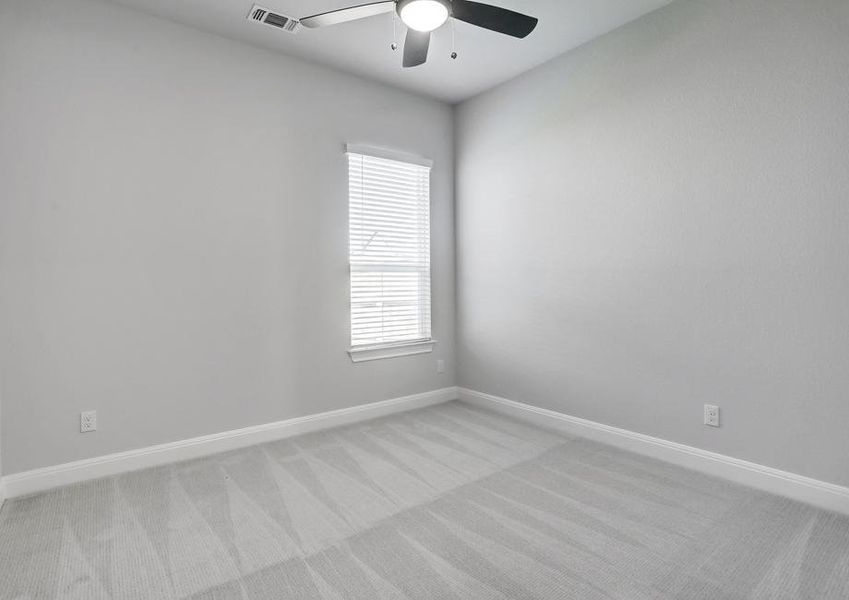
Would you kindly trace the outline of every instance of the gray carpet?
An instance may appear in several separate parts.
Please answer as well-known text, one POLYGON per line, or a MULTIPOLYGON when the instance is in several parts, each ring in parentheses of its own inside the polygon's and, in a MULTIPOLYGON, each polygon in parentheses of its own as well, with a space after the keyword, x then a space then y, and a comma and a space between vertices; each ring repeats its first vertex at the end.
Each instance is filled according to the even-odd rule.
POLYGON ((0 514, 0 598, 5 599, 405 599, 743 599, 849 599, 849 519, 581 439, 570 439, 455 402, 445 405, 170 466, 118 476, 8 502, 0 514))

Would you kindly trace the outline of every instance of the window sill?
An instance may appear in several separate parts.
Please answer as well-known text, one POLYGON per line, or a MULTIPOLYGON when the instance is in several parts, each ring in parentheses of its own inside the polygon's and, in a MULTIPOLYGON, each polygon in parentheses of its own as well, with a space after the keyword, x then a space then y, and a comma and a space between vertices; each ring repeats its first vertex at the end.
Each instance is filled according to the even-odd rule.
POLYGON ((348 353, 354 363, 421 354, 432 352, 436 340, 420 340, 418 341, 351 348, 348 353))

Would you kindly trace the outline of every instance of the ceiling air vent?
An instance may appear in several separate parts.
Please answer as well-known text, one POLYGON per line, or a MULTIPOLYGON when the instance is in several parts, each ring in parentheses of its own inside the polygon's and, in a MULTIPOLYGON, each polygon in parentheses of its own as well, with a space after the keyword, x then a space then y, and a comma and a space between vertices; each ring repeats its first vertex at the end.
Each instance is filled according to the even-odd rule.
POLYGON ((275 13, 258 5, 254 5, 247 16, 248 20, 266 24, 291 33, 296 33, 300 28, 300 22, 296 19, 275 13))

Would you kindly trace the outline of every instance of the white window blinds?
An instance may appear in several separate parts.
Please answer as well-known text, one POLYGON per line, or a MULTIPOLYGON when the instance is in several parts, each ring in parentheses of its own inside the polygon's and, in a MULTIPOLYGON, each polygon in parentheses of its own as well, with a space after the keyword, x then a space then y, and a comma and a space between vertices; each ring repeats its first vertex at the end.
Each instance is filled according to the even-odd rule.
POLYGON ((431 340, 430 257, 430 221, 429 166, 355 152, 348 148, 349 178, 349 239, 351 302, 351 348, 431 340))

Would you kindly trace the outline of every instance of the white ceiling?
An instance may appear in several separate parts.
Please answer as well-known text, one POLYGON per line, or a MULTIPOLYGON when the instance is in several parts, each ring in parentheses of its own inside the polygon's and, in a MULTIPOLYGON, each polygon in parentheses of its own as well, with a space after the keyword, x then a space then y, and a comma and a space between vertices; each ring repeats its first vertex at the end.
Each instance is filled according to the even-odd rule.
MULTIPOLYGON (((327 65, 446 101, 458 102, 492 87, 560 54, 671 2, 673 0, 492 0, 494 4, 538 17, 541 23, 527 39, 520 40, 488 31, 460 22, 456 22, 456 47, 460 58, 451 61, 451 29, 449 24, 435 32, 427 64, 410 69, 401 69, 401 49, 392 52, 392 17, 388 14, 317 30, 302 29, 294 35, 245 19, 255 0, 113 0, 118 3, 229 38, 246 42, 327 65)), ((369 1, 365 0, 256 0, 258 4, 285 15, 297 18, 369 1)), ((405 29, 398 21, 398 42, 402 46, 405 29)))

